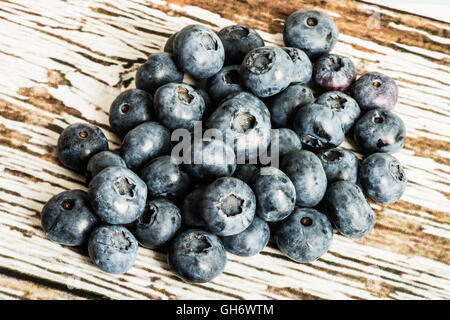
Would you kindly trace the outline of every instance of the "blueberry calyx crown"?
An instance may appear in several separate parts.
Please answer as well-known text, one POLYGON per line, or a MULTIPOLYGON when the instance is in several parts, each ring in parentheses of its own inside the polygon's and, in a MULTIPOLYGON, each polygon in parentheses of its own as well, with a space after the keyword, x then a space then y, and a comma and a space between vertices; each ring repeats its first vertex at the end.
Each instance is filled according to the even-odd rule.
POLYGON ((275 59, 274 52, 268 49, 261 48, 252 52, 246 62, 246 65, 249 71, 256 74, 262 74, 268 72, 272 67, 274 63, 275 59))

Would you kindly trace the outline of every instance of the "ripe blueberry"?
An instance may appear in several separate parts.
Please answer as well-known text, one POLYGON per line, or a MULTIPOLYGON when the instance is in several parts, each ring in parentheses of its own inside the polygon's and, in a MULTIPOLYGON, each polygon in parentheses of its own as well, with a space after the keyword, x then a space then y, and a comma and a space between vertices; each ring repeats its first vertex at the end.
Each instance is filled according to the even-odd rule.
POLYGON ((88 123, 74 123, 65 128, 59 137, 57 144, 58 156, 61 163, 66 167, 79 172, 84 172, 90 157, 99 152, 108 150, 108 141, 101 129, 88 123))
POLYGON ((215 235, 205 231, 196 229, 192 229, 181 233, 174 240, 168 252, 167 258, 170 269, 181 278, 186 281, 196 283, 204 283, 209 281, 221 274, 225 267, 227 259, 226 252, 220 239, 215 235))
POLYGON ((216 235, 224 236, 233 235, 241 232, 250 225, 254 217, 256 205, 256 199, 254 193, 248 185, 239 179, 232 177, 224 177, 216 180, 206 187, 202 198, 201 207, 201 215, 209 230, 216 235))
POLYGON ((218 35, 222 42, 224 47, 225 53, 225 62, 227 65, 236 64, 240 64, 247 53, 251 50, 255 48, 263 47, 265 45, 264 41, 257 32, 253 29, 243 25, 233 25, 224 28, 219 31, 218 35))
POLYGON ((114 274, 121 274, 127 272, 133 265, 137 256, 138 244, 135 238, 131 232, 122 226, 114 225, 102 225, 95 229, 90 236, 88 243, 88 249, 89 255, 93 263, 99 267, 103 271, 114 274))
POLYGON ((306 208, 296 208, 292 214, 281 222, 275 233, 275 240, 280 251, 296 262, 307 263, 315 261, 327 252, 331 244, 333 237, 333 228, 326 215, 314 209, 306 208))
POLYGON ((144 90, 153 95, 158 88, 165 84, 173 82, 182 82, 184 75, 181 71, 179 71, 175 63, 171 54, 167 53, 153 53, 143 65, 141 65, 136 74, 136 88, 144 90))
POLYGON ((90 233, 99 220, 92 210, 87 196, 86 192, 79 190, 71 190, 62 192, 54 196, 47 202, 43 208, 40 216, 42 226, 47 236, 52 240, 61 244, 71 246, 79 246, 84 244, 87 240, 90 233))
POLYGON ((90 183, 88 192, 89 200, 94 210, 106 223, 113 224, 126 224, 135 221, 143 212, 147 195, 147 188, 144 182, 132 171, 123 167, 112 166, 103 170, 92 179, 90 183))
POLYGON ((375 222, 375 214, 365 198, 361 189, 355 184, 349 181, 338 181, 329 185, 326 194, 325 193, 323 204, 326 212, 333 224, 341 234, 348 237, 355 238, 360 238, 366 236, 373 229, 375 222))
POLYGON ((123 92, 115 99, 111 105, 109 113, 109 123, 114 132, 122 138, 126 135, 126 133, 138 125, 144 122, 153 120, 154 118, 152 113, 153 105, 153 97, 148 93, 139 89, 130 89, 123 92))
POLYGON ((172 239, 180 228, 182 220, 181 219, 180 211, 174 203, 164 198, 157 198, 148 202, 142 215, 138 219, 135 224, 135 232, 136 238, 141 245, 148 248, 155 248, 162 247, 172 239))
POLYGON ((242 62, 240 69, 241 78, 244 85, 254 94, 259 97, 268 97, 274 95, 288 87, 291 81, 291 75, 294 68, 294 64, 288 54, 282 49, 274 47, 260 47, 252 50, 247 54, 242 62))
POLYGON ((363 160, 359 174, 361 186, 367 195, 372 199, 380 203, 387 204, 392 203, 400 199, 406 187, 407 182, 407 178, 400 162, 394 157, 385 153, 374 153, 363 160))
POLYGON ((338 30, 336 24, 329 16, 322 12, 315 10, 301 10, 293 13, 286 19, 283 36, 286 46, 299 48, 305 52, 312 61, 316 60, 320 56, 326 54, 332 50, 336 43, 338 38, 338 30))

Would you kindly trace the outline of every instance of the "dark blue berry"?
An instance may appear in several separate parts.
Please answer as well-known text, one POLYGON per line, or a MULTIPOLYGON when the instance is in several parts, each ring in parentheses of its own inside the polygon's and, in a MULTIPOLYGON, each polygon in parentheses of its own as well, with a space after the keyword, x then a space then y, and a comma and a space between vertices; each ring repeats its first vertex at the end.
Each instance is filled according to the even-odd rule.
POLYGON ((274 95, 288 87, 291 82, 291 74, 294 67, 294 64, 288 54, 282 49, 274 47, 262 47, 251 50, 245 57, 241 64, 240 71, 242 82, 252 93, 259 97, 268 97, 274 95))
POLYGON ((174 203, 164 198, 158 198, 148 202, 143 213, 135 223, 135 232, 136 238, 141 245, 148 248, 155 248, 162 247, 172 239, 180 228, 182 220, 181 219, 180 211, 174 203))
POLYGON ((299 136, 302 143, 307 146, 315 150, 339 146, 343 142, 345 137, 340 120, 331 109, 325 106, 317 104, 309 104, 299 109, 295 117, 293 126, 295 131, 299 136))
POLYGON ((140 170, 145 165, 153 159, 159 156, 164 155, 169 153, 171 149, 171 136, 169 130, 156 122, 146 122, 139 125, 127 133, 127 134, 123 140, 121 147, 121 154, 127 165, 131 169, 135 171, 140 170))
POLYGON ((114 274, 121 274, 127 272, 133 265, 137 256, 138 244, 135 238, 131 232, 122 226, 112 225, 104 225, 96 228, 92 233, 89 239, 88 246, 89 255, 93 263, 99 267, 103 271, 114 274))
POLYGON ((315 154, 309 151, 303 150, 288 153, 282 160, 280 168, 291 180, 296 190, 296 205, 304 207, 313 207, 319 203, 325 193, 327 185, 327 178, 321 162, 315 154))
POLYGON ((147 195, 147 188, 144 182, 132 171, 123 167, 112 166, 103 170, 93 178, 89 185, 88 195, 91 204, 94 210, 106 223, 113 224, 126 224, 135 221, 142 213, 144 209, 147 195))
POLYGON ((285 22, 285 24, 283 36, 286 46, 299 48, 305 52, 312 61, 316 60, 320 56, 326 54, 332 50, 338 39, 338 30, 334 21, 327 15, 321 11, 313 10, 303 10, 292 13, 285 22))
POLYGON ((84 172, 90 157, 99 152, 108 150, 108 141, 101 129, 88 123, 74 123, 65 128, 59 137, 57 144, 58 156, 61 163, 68 168, 80 172, 84 172))
POLYGON ((327 252, 331 244, 333 237, 333 228, 326 215, 314 209, 306 208, 297 208, 291 215, 281 222, 275 232, 275 240, 280 251, 296 262, 307 263, 315 261, 327 252))
POLYGON ((179 277, 186 281, 196 283, 204 283, 210 281, 222 273, 225 267, 227 260, 226 252, 221 241, 217 236, 202 230, 192 229, 179 234, 174 240, 170 247, 167 258, 170 269, 179 277))
POLYGON ((293 120, 298 109, 307 104, 314 102, 314 97, 312 92, 309 88, 299 84, 293 84, 270 99, 268 105, 271 115, 272 125, 278 128, 285 127, 289 128, 292 127, 293 120))
POLYGON ((351 97, 339 91, 330 91, 324 93, 317 98, 317 103, 323 105, 328 106, 332 110, 336 117, 340 120, 344 133, 348 133, 360 116, 361 111, 356 101, 351 97))
POLYGON ((270 114, 268 110, 261 101, 252 95, 247 93, 242 92, 229 99, 224 101, 212 114, 206 123, 207 128, 216 128, 226 140, 226 142, 232 144, 239 163, 243 163, 243 160, 255 159, 259 155, 266 150, 270 142, 271 133, 270 114), (259 101, 258 104, 255 100, 259 101))
POLYGON ((294 151, 298 151, 302 149, 302 145, 300 140, 297 134, 293 130, 286 128, 280 128, 276 132, 272 133, 272 137, 271 144, 272 145, 268 147, 268 151, 271 151, 271 146, 278 148, 278 153, 280 158, 284 157, 287 153, 294 151), (276 135, 278 135, 278 145, 276 142, 276 135))
POLYGON ((358 175, 359 161, 355 154, 352 152, 347 150, 336 148, 322 150, 316 154, 321 161, 328 180, 329 184, 339 180, 346 180, 355 183, 357 182, 358 175))
POLYGON ((280 170, 274 167, 263 167, 253 179, 251 185, 253 191, 256 197, 256 214, 263 219, 270 222, 279 221, 285 219, 292 211, 296 202, 296 191, 294 185, 287 175, 280 170))
POLYGON ((356 77, 356 70, 352 61, 346 57, 334 54, 327 54, 319 58, 314 65, 313 74, 314 81, 323 88, 328 91, 346 91, 348 87, 352 84, 356 77))
POLYGON ((224 28, 219 31, 218 35, 222 42, 224 47, 225 53, 225 62, 227 65, 236 64, 240 64, 248 52, 255 48, 263 47, 265 45, 264 41, 258 33, 253 29, 247 26, 241 25, 233 25, 224 28))
POLYGON ((403 148, 406 137, 406 129, 404 124, 400 117, 390 111, 381 109, 373 109, 364 114, 355 124, 353 130, 355 142, 360 148, 363 153, 369 154, 377 152, 395 153, 396 152, 403 148))
POLYGON ((234 235, 241 232, 250 225, 254 217, 256 205, 256 199, 254 193, 248 185, 239 179, 232 177, 224 177, 216 180, 206 187, 202 200, 201 207, 201 214, 209 230, 213 233, 222 236, 234 235))
POLYGON ((253 256, 257 254, 263 250, 267 244, 270 238, 270 230, 268 224, 263 220, 259 217, 255 216, 251 224, 243 231, 235 235, 227 236, 221 238, 224 246, 226 250, 234 254, 241 256, 253 256))
POLYGON ((234 173, 233 176, 243 181, 248 184, 250 184, 253 178, 259 171, 258 167, 252 164, 245 163, 243 164, 238 164, 234 173))
POLYGON ((194 178, 201 181, 213 180, 220 177, 227 176, 231 176, 234 172, 236 168, 236 157, 232 147, 221 140, 216 139, 212 140, 195 141, 187 151, 191 153, 191 158, 189 162, 185 164, 186 171, 194 178))
POLYGON ((111 105, 109 113, 109 123, 114 132, 122 138, 126 135, 126 133, 141 123, 153 120, 154 118, 152 114, 153 104, 153 97, 148 93, 139 89, 130 89, 123 92, 115 99, 111 105))
POLYGON ((164 52, 172 54, 173 52, 173 48, 174 40, 177 34, 177 32, 171 34, 167 40, 166 42, 163 50, 164 52))
POLYGON ((158 88, 165 84, 173 82, 182 82, 184 76, 183 72, 179 71, 175 63, 171 54, 167 53, 153 53, 143 65, 141 65, 136 74, 136 88, 144 90, 153 95, 158 88))
POLYGON ((385 153, 374 153, 362 161, 359 175, 361 185, 366 194, 372 199, 380 203, 387 204, 392 203, 400 199, 406 187, 407 182, 407 178, 400 162, 394 157, 385 153))
POLYGON ((122 157, 117 154, 110 151, 101 151, 91 157, 87 165, 86 171, 87 173, 87 180, 88 182, 102 170, 108 167, 114 166, 127 167, 125 162, 122 157))
POLYGON ((326 193, 324 197, 323 205, 328 216, 338 231, 345 236, 353 238, 360 238, 366 236, 373 229, 375 222, 375 214, 365 198, 361 189, 355 184, 349 181, 338 181, 329 185, 326 193))
POLYGON ((240 65, 229 65, 221 69, 217 74, 212 77, 208 79, 207 84, 208 91, 210 96, 216 101, 220 101, 221 100, 230 94, 240 92, 244 90, 241 80, 239 72, 240 65))
POLYGON ((292 69, 291 76, 291 83, 297 83, 305 85, 310 81, 312 74, 313 68, 311 62, 305 52, 300 49, 292 47, 284 47, 280 49, 282 49, 289 55, 294 64, 294 68, 292 69))
POLYGON ((365 112, 369 110, 378 108, 382 109, 391 110, 394 108, 398 98, 398 87, 393 79, 379 72, 370 72, 363 75, 354 82, 350 89, 350 94, 357 102, 362 111, 365 112))
POLYGON ((205 109, 205 103, 202 96, 191 86, 183 83, 169 83, 159 88, 155 93, 154 102, 155 113, 161 124, 162 124, 171 130, 182 128, 190 130, 194 127, 194 123, 201 120, 205 109))
POLYGON ((158 197, 165 197, 178 198, 184 196, 190 191, 192 186, 191 181, 187 173, 182 170, 176 160, 176 159, 168 155, 164 156, 161 156, 154 159, 145 167, 141 170, 141 176, 143 180, 147 185, 148 189, 148 193, 151 198, 158 197))
POLYGON ((52 240, 61 244, 71 246, 79 246, 84 244, 87 240, 90 233, 99 220, 92 210, 88 200, 86 192, 79 190, 71 190, 62 192, 54 196, 47 202, 43 208, 40 216, 42 226, 47 236, 52 240))
POLYGON ((205 26, 199 25, 190 25, 180 30, 175 37, 173 45, 173 54, 177 63, 177 64, 182 71, 189 74, 195 78, 209 78, 218 72, 223 67, 225 55, 224 48, 220 39, 215 33, 205 26))
POLYGON ((206 228, 206 226, 201 215, 201 203, 204 190, 204 187, 198 187, 191 192, 186 196, 184 198, 182 202, 180 207, 182 219, 183 223, 187 226, 193 228, 206 228))

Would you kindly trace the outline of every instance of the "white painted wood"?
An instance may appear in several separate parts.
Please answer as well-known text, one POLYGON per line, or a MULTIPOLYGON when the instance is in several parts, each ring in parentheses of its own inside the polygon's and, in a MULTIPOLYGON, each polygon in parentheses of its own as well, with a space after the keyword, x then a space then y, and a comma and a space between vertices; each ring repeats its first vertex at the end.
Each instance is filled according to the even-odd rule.
MULTIPOLYGON (((199 22, 189 17, 199 17, 216 30, 233 23, 211 12, 192 6, 181 7, 161 1, 121 0, 106 2, 97 0, 81 1, 14 0, 0 3, 0 112, 0 131, 4 139, 0 145, 0 267, 112 298, 155 299, 222 299, 226 298, 265 299, 300 298, 302 294, 331 299, 341 298, 450 299, 450 267, 445 263, 429 257, 401 254, 383 243, 379 246, 349 239, 336 235, 330 250, 323 258, 311 264, 297 264, 284 257, 271 245, 259 256, 244 258, 230 255, 225 273, 206 285, 191 285, 178 280, 168 269, 163 253, 141 248, 134 268, 128 274, 116 276, 103 273, 91 264, 88 257, 75 250, 53 243, 46 238, 41 229, 38 214, 47 200, 53 195, 64 190, 77 188, 84 189, 84 178, 62 167, 48 155, 54 150, 58 136, 55 127, 63 128, 73 122, 90 120, 100 125, 110 140, 110 148, 118 148, 120 141, 108 128, 108 110, 113 99, 124 89, 120 84, 133 77, 141 61, 164 46, 167 36, 186 25, 199 22), (48 73, 53 69, 62 73, 71 85, 48 86, 48 73), (58 100, 68 108, 67 113, 42 102, 46 96, 58 100), (168 15, 156 5, 175 10, 179 15, 168 15), (6 103, 10 106, 12 117, 4 112, 6 103), (283 288, 294 288, 298 294, 290 293, 283 288), (18 113, 27 117, 26 122, 18 118, 18 113), (30 88, 34 99, 22 88, 30 88)), ((409 147, 395 155, 404 165, 409 181, 402 201, 416 209, 385 208, 382 214, 394 220, 422 226, 424 234, 434 236, 435 245, 442 249, 442 261, 448 261, 450 230, 449 222, 450 206, 450 107, 450 69, 444 61, 449 55, 396 43, 392 44, 409 52, 399 51, 342 33, 334 52, 351 57, 360 72, 381 71, 395 78, 399 86, 399 102, 395 110, 406 123, 409 137, 430 139, 445 146, 427 156, 415 154, 409 147)), ((374 228, 381 240, 405 244, 388 230, 374 228)), ((0 299, 20 298, 21 294, 16 289, 0 287, 0 299)), ((282 45, 282 35, 260 32, 268 44, 282 45)), ((448 39, 427 35, 429 39, 445 45, 448 39)), ((395 24, 393 28, 412 31, 395 24)), ((383 208, 374 204, 375 211, 383 208)), ((343 147, 352 148, 346 142, 343 147)))

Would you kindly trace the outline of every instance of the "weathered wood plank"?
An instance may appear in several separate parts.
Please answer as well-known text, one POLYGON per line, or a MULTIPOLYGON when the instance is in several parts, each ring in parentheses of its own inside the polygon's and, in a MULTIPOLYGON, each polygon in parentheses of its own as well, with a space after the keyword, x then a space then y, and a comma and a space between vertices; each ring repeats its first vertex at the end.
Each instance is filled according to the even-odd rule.
POLYGON ((0 78, 0 267, 16 276, 6 276, 0 271, 0 298, 52 298, 60 294, 64 297, 95 297, 151 299, 248 298, 337 298, 450 299, 449 241, 450 231, 450 113, 448 24, 351 1, 305 4, 301 1, 283 1, 282 5, 267 0, 235 2, 211 1, 109 1, 39 1, 11 0, 0 2, 0 74, 7 75, 0 78), (292 263, 271 245, 256 257, 242 258, 230 254, 226 272, 209 284, 191 285, 180 281, 168 270, 163 253, 141 248, 135 267, 126 275, 116 276, 102 273, 90 263, 86 253, 49 242, 40 228, 39 213, 45 201, 60 191, 76 188, 84 189, 84 178, 59 166, 55 148, 58 135, 68 124, 81 120, 101 125, 110 141, 110 148, 118 148, 120 141, 108 128, 108 111, 111 101, 123 90, 133 86, 134 73, 149 53, 160 50, 168 36, 185 25, 200 22, 217 29, 237 21, 258 28, 268 43, 280 45, 282 24, 286 16, 295 9, 315 6, 325 9, 334 17, 342 34, 334 52, 349 56, 354 60, 359 73, 375 70, 387 73, 395 78, 400 88, 399 103, 395 110, 405 121, 408 131, 406 148, 396 155, 403 164, 409 179, 408 187, 401 201, 387 206, 371 203, 377 214, 377 223, 373 233, 366 238, 354 241, 337 235, 329 252, 320 260, 308 265, 292 263), (368 29, 363 25, 374 12, 381 12, 381 29, 368 29), (33 279, 41 279, 47 288, 24 290, 33 279), (31 277, 21 281, 20 274, 31 277), (20 293, 33 291, 31 297, 20 293), (205 8, 180 5, 191 4, 205 8))

